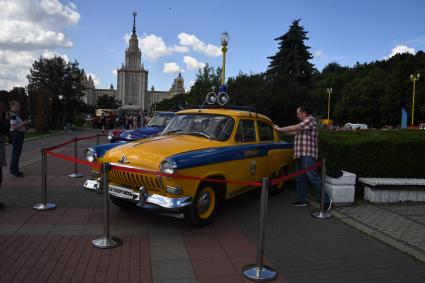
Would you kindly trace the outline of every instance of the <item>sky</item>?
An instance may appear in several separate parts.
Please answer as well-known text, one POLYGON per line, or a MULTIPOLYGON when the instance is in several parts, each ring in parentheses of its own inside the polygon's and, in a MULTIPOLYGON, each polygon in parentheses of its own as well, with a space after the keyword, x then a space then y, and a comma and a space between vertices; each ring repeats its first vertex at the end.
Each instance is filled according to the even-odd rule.
POLYGON ((0 0, 0 90, 9 90, 16 86, 25 86, 28 82, 26 78, 34 60, 40 57, 62 56, 69 61, 77 60, 86 73, 93 77, 96 88, 108 88, 112 83, 116 89, 117 82, 116 71, 123 62, 133 22, 132 13, 137 11, 136 28, 144 66, 149 71, 148 88, 154 86, 156 90, 168 90, 180 71, 188 90, 193 83, 199 70, 206 64, 215 67, 221 67, 220 35, 225 31, 230 35, 226 62, 226 77, 233 77, 240 73, 257 73, 265 71, 270 61, 266 58, 278 52, 278 43, 274 39, 287 32, 293 20, 301 19, 300 23, 308 33, 309 39, 305 42, 314 58, 310 61, 320 70, 329 63, 336 62, 344 66, 352 66, 358 62, 363 63, 391 58, 394 54, 408 52, 414 54, 420 50, 425 50, 425 0, 378 1, 362 0, 311 0, 307 1, 267 0, 262 1, 246 0, 179 0, 144 1, 133 0, 0 0))

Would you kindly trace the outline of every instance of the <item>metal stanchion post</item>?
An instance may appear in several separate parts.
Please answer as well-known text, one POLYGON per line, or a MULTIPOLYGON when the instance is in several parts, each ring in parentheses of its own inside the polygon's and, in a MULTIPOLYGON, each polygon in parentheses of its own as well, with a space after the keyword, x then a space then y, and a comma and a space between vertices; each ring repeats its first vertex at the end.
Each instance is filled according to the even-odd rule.
POLYGON ((103 237, 98 239, 92 240, 92 244, 96 247, 102 249, 113 248, 120 245, 121 241, 119 238, 111 237, 110 233, 109 204, 109 195, 108 191, 109 183, 108 173, 110 165, 107 163, 102 165, 102 180, 104 199, 104 233, 103 237))
MULTIPOLYGON (((77 162, 74 162, 74 173, 69 175, 68 176, 72 178, 79 178, 83 176, 83 174, 82 173, 78 173, 77 168, 78 168, 77 166, 77 162)), ((77 151, 77 144, 78 140, 75 136, 74 141, 74 156, 76 160, 78 158, 77 151)))
POLYGON ((270 178, 263 178, 262 182, 261 201, 259 231, 257 246, 257 255, 256 264, 251 264, 243 267, 242 272, 243 276, 248 279, 254 281, 270 281, 274 280, 277 276, 277 272, 271 267, 263 265, 264 252, 265 234, 265 230, 266 226, 265 224, 267 212, 268 200, 268 192, 270 185, 270 178))
POLYGON ((324 209, 324 200, 326 188, 325 189, 326 171, 326 160, 324 157, 322 167, 321 186, 321 196, 320 207, 320 211, 313 212, 312 215, 313 217, 321 219, 328 219, 332 217, 332 216, 329 212, 325 212, 324 209))
POLYGON ((50 210, 56 208, 56 204, 51 203, 47 203, 47 159, 45 147, 41 149, 42 159, 42 202, 39 204, 34 205, 33 208, 36 210, 50 210))
POLYGON ((99 134, 96 134, 97 140, 96 146, 97 145, 99 145, 99 134))

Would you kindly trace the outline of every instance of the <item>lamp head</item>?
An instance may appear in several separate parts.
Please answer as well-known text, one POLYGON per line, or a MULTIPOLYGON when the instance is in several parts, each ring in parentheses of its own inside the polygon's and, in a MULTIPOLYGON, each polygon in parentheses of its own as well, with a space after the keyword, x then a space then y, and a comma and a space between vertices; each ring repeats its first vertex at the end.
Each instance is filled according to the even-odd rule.
POLYGON ((223 32, 221 35, 221 43, 224 47, 225 46, 228 44, 229 40, 229 34, 227 32, 223 32))

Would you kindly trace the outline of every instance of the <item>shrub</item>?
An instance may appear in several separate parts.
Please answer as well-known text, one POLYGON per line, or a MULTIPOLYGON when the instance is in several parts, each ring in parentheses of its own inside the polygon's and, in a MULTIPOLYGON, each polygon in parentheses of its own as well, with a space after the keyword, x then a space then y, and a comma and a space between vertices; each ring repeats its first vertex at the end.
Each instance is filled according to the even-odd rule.
POLYGON ((421 178, 425 178, 425 131, 415 130, 389 130, 387 131, 379 130, 332 132, 321 130, 319 136, 319 152, 320 158, 326 157, 327 168, 331 170, 336 170, 340 169, 355 173, 359 176, 366 177, 421 178))
POLYGON ((84 117, 80 116, 79 116, 75 118, 74 121, 75 126, 80 127, 82 127, 84 125, 85 121, 84 117))

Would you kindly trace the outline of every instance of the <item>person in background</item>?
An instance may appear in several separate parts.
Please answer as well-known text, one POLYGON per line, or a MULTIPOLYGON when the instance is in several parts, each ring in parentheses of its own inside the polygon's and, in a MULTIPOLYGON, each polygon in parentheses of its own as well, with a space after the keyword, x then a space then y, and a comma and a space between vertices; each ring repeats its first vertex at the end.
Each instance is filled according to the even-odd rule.
POLYGON ((12 145, 13 146, 12 151, 10 166, 10 175, 17 177, 23 177, 23 173, 19 169, 19 161, 23 146, 25 133, 27 130, 27 126, 29 126, 31 122, 30 120, 23 121, 19 116, 20 110, 20 102, 12 100, 14 101, 10 101, 10 108, 11 110, 9 118, 10 118, 10 129, 12 145))
MULTIPOLYGON (((281 127, 274 125, 275 130, 284 132, 290 135, 294 135, 294 157, 296 160, 296 169, 300 171, 316 164, 318 156, 318 128, 316 120, 310 113, 310 111, 304 106, 299 106, 297 109, 297 116, 300 121, 298 124, 284 127, 281 127)), ((296 206, 307 206, 307 185, 309 181, 314 189, 320 202, 321 190, 321 179, 317 171, 318 170, 312 170, 296 178, 296 188, 297 200, 291 205, 296 206)), ((327 193, 325 193, 324 205, 325 211, 330 211, 332 202, 327 193)))
MULTIPOLYGON (((6 108, 4 103, 0 101, 0 186, 1 188, 3 174, 2 173, 2 167, 7 166, 5 148, 5 144, 8 134, 9 136, 10 124, 8 120, 7 121, 6 112, 6 108)), ((4 203, 0 201, 0 210, 4 210, 4 203)))

